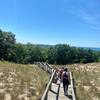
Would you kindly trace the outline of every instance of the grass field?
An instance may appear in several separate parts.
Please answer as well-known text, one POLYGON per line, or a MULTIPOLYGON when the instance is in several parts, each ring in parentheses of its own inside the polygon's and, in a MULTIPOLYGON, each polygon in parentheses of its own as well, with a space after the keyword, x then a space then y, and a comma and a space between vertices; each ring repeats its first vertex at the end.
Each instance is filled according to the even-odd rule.
POLYGON ((68 65, 66 66, 70 69, 69 70, 73 72, 73 75, 75 80, 77 99, 80 100, 100 100, 100 63, 90 63, 88 64, 78 64, 68 65))
POLYGON ((49 75, 44 71, 35 65, 26 65, 16 64, 5 62, 0 62, 0 100, 39 100, 39 99, 43 93, 43 92, 45 89, 46 84, 47 84, 49 79, 49 75))
MULTIPOLYGON (((42 95, 44 90, 45 90, 46 84, 48 83, 49 79, 49 75, 44 71, 35 65, 24 65, 11 63, 5 62, 0 62, 0 100, 39 100, 42 95)), ((75 80, 76 92, 77 96, 77 100, 100 100, 100 63, 89 63, 87 64, 76 64, 66 65, 69 69, 69 70, 73 72, 73 75, 75 80)), ((58 67, 57 65, 56 67, 58 67)))

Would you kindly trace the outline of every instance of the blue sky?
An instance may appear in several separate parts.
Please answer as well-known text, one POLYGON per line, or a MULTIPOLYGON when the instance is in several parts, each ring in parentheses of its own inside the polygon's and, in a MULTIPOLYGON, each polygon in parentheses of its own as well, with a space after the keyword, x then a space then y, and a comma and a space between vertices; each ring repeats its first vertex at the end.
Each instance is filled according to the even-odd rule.
POLYGON ((100 47, 100 0, 0 0, 0 28, 5 31, 9 31, 13 32, 16 36, 17 42, 25 43, 30 42, 36 44, 51 44, 66 43, 72 46, 94 47, 100 47))

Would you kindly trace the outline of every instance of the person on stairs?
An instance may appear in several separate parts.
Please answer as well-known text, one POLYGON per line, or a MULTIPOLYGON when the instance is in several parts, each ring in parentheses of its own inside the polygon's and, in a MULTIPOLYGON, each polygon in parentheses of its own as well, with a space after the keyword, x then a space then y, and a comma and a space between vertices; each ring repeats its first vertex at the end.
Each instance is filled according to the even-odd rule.
POLYGON ((68 87, 70 79, 70 75, 67 68, 65 68, 62 74, 62 79, 64 92, 64 95, 68 95, 68 87))

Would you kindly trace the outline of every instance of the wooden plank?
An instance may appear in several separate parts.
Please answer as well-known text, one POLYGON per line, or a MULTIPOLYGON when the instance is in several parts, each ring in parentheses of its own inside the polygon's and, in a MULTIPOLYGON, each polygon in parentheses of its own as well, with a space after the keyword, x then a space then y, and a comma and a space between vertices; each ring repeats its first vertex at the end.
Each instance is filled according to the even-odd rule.
POLYGON ((52 83, 52 86, 51 91, 48 92, 48 96, 47 100, 56 100, 58 93, 58 89, 59 85, 52 83))
POLYGON ((66 97, 64 94, 63 88, 63 84, 61 83, 59 94, 58 100, 72 100, 72 94, 71 89, 72 91, 71 85, 69 85, 68 90, 68 95, 66 97))

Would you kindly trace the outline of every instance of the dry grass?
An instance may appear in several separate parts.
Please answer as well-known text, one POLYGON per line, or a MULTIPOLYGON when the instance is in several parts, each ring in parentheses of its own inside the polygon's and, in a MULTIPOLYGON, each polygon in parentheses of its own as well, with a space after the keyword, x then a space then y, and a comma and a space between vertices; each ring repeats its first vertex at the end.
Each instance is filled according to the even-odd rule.
POLYGON ((67 66, 71 72, 72 71, 73 71, 73 75, 75 80, 76 86, 76 91, 78 100, 100 100, 100 63, 91 63, 87 64, 79 64, 67 65, 67 66))
POLYGON ((49 79, 49 75, 44 71, 35 65, 26 65, 16 64, 5 62, 0 62, 0 100, 6 100, 7 97, 7 100, 39 100, 39 99, 43 93, 44 90, 46 85, 47 84, 49 79))

